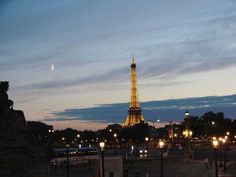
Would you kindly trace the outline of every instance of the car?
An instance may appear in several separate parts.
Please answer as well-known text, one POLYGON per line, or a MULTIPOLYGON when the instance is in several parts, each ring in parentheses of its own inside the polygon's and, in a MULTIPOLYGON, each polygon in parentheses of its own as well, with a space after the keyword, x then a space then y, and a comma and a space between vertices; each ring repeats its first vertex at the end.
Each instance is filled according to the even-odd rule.
POLYGON ((144 148, 134 148, 131 152, 131 153, 136 154, 147 154, 148 152, 148 150, 144 148))
POLYGON ((148 150, 147 152, 147 149, 140 149, 139 152, 139 154, 147 154, 148 150))

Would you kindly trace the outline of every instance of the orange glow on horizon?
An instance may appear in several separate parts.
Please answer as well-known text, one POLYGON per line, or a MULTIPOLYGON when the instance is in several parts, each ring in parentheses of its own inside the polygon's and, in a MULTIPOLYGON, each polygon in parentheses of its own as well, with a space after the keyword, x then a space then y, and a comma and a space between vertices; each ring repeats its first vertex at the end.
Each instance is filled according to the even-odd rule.
POLYGON ((103 129, 109 125, 110 124, 112 123, 102 123, 81 121, 75 121, 69 120, 71 121, 67 120, 69 121, 44 121, 44 123, 51 125, 53 125, 54 129, 60 129, 58 130, 69 128, 80 130, 94 130, 103 129))

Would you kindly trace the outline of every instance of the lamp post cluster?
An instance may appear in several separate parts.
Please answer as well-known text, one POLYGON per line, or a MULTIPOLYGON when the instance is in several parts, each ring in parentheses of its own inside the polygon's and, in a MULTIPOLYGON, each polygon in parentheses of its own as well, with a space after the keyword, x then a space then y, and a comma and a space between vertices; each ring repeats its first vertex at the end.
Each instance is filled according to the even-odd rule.
POLYGON ((48 130, 49 136, 49 146, 54 147, 54 138, 53 133, 54 135, 54 129, 50 129, 48 130))
POLYGON ((187 130, 183 131, 183 134, 187 141, 187 147, 186 145, 187 151, 189 151, 191 150, 190 144, 190 140, 192 136, 193 132, 191 130, 185 129, 187 130))
MULTIPOLYGON (((105 142, 100 142, 99 144, 101 155, 101 172, 100 170, 101 177, 105 177, 105 169, 104 158, 104 154, 105 142)), ((163 148, 165 144, 164 141, 160 140, 158 143, 160 150, 160 168, 161 166, 160 173, 160 177, 163 177, 163 148)), ((146 142, 149 142, 147 141, 149 140, 147 136, 145 139, 146 142)))
POLYGON ((215 177, 218 177, 218 173, 217 152, 218 147, 219 147, 220 153, 219 152, 220 158, 220 160, 219 167, 223 167, 223 171, 226 171, 227 170, 226 163, 227 159, 226 158, 227 153, 226 144, 227 140, 227 136, 224 137, 226 138, 222 138, 220 137, 217 141, 217 138, 215 137, 213 137, 213 141, 212 142, 214 148, 214 152, 215 168, 215 177))

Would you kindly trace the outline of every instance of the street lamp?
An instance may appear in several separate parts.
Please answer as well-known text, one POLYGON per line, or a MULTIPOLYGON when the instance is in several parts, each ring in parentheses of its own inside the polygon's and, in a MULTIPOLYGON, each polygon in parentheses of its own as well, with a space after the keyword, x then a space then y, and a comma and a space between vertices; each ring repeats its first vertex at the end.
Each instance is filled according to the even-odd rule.
POLYGON ((190 139, 193 133, 191 130, 187 129, 184 131, 183 130, 183 135, 184 135, 187 141, 187 151, 190 151, 191 150, 190 143, 190 139))
POLYGON ((50 129, 48 130, 49 134, 49 146, 55 147, 54 146, 54 135, 53 137, 54 130, 52 129, 50 129))
POLYGON ((79 144, 80 136, 80 134, 78 134, 76 135, 77 139, 77 146, 79 144))
POLYGON ((185 136, 187 143, 186 141, 187 151, 189 152, 191 151, 190 144, 190 137, 191 137, 193 133, 190 129, 190 113, 186 110, 184 114, 185 115, 184 119, 185 125, 185 132, 184 130, 183 135, 185 136))
POLYGON ((212 141, 214 148, 215 162, 215 177, 218 177, 218 171, 217 158, 217 149, 219 142, 218 144, 218 140, 213 140, 213 143, 212 141))
POLYGON ((192 131, 189 131, 189 136, 191 137, 193 133, 192 131))
POLYGON ((66 168, 67 166, 66 170, 67 168, 67 174, 66 172, 67 176, 68 177, 70 177, 69 164, 69 149, 70 145, 68 144, 66 144, 66 153, 67 157, 66 155, 67 162, 66 165, 67 163, 66 168))
POLYGON ((145 137, 146 145, 147 150, 148 148, 148 142, 149 138, 147 137, 145 137))
POLYGON ((160 158, 161 168, 160 177, 163 177, 163 151, 164 141, 159 141, 160 152, 161 152, 160 158))
POLYGON ((187 109, 185 112, 185 117, 188 117, 190 114, 187 109))
POLYGON ((105 142, 100 142, 99 144, 101 152, 102 160, 102 174, 101 172, 102 176, 103 177, 105 177, 105 173, 104 162, 104 152, 105 142))
POLYGON ((223 149, 223 158, 224 162, 223 169, 225 172, 227 170, 226 165, 226 146, 225 148, 226 139, 222 139, 223 149))
POLYGON ((149 138, 147 137, 145 137, 146 144, 147 152, 147 160, 148 158, 148 150, 149 150, 148 146, 148 142, 149 138))
POLYGON ((230 136, 229 138, 230 132, 226 132, 227 135, 225 137, 226 141, 225 148, 226 160, 229 161, 228 152, 228 151, 230 147, 230 136), (228 140, 228 141, 227 142, 227 140, 228 140))
POLYGON ((117 138, 116 140, 117 137, 117 134, 115 132, 113 135, 115 142, 114 146, 115 146, 114 156, 115 155, 117 154, 116 143, 117 138))
POLYGON ((219 146, 220 150, 220 162, 219 167, 223 167, 222 159, 223 147, 222 143, 222 139, 220 136, 219 140, 219 144, 220 148, 219 146))
POLYGON ((65 143, 66 138, 64 137, 61 138, 62 144, 64 147, 65 143))
MULTIPOLYGON (((146 159, 148 159, 148 155, 149 149, 148 144, 149 138, 147 137, 145 137, 146 145, 147 150, 146 159)), ((146 176, 149 176, 149 168, 148 165, 149 167, 148 162, 147 160, 146 167, 146 176)), ((145 157, 145 156, 144 155, 144 157, 145 157)))

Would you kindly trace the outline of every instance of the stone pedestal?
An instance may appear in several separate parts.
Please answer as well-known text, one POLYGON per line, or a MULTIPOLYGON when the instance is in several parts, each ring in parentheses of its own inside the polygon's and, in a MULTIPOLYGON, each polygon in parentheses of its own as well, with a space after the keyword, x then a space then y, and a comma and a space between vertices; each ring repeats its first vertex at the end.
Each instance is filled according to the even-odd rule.
POLYGON ((47 151, 45 148, 37 146, 36 143, 31 142, 30 139, 32 140, 31 135, 29 135, 24 114, 23 111, 15 110, 13 108, 13 101, 9 100, 7 94, 8 86, 8 82, 0 82, 0 177, 49 177, 49 160, 47 151))

